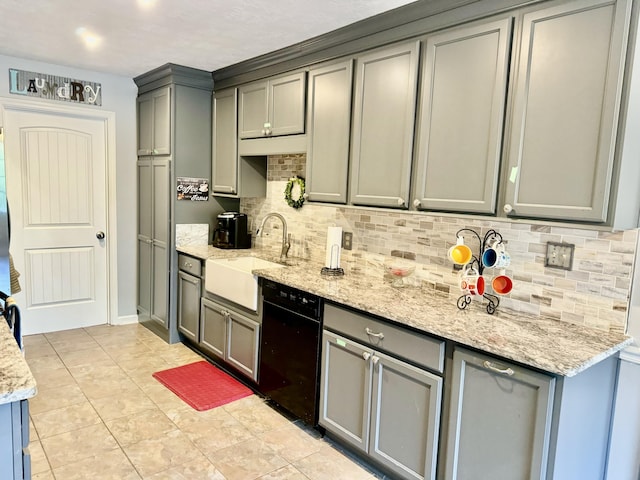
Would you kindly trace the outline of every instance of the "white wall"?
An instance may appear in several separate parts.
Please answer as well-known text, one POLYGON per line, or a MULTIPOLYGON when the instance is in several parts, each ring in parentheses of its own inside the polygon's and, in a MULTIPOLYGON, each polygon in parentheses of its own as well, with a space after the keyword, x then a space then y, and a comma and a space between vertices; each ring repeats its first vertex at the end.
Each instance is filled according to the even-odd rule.
POLYGON ((116 192, 117 258, 113 260, 117 263, 117 317, 122 320, 130 320, 136 313, 136 209, 132 207, 136 202, 136 154, 136 105, 137 87, 131 78, 90 71, 0 55, 0 96, 9 100, 28 101, 69 106, 69 102, 59 102, 33 98, 9 93, 9 69, 12 68, 100 83, 102 87, 102 107, 78 105, 77 108, 115 112, 116 158, 116 192))

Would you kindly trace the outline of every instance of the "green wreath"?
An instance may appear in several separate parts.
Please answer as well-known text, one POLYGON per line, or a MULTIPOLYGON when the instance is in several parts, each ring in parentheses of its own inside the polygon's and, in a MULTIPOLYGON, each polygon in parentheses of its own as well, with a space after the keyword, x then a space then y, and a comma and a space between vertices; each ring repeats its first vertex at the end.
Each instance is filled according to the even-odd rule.
POLYGON ((301 208, 305 200, 304 196, 305 192, 305 181, 303 178, 296 176, 290 178, 287 184, 284 192, 286 201, 288 205, 296 209, 301 208), (292 196, 295 186, 299 187, 299 191, 294 192, 299 196, 295 200, 292 196))

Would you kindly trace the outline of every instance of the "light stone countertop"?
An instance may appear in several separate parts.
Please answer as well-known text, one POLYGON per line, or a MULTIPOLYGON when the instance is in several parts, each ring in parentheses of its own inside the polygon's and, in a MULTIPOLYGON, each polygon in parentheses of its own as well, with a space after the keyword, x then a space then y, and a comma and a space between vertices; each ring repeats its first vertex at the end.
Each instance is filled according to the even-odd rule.
MULTIPOLYGON (((342 277, 327 277, 320 274, 321 264, 300 261, 286 268, 255 270, 256 275, 317 295, 336 303, 355 308, 432 335, 468 346, 554 374, 571 377, 628 346, 634 341, 630 336, 593 329, 554 320, 499 308, 493 316, 486 312, 487 303, 475 300, 464 310, 459 310, 456 305, 457 295, 449 295, 430 289, 414 287, 395 288, 381 278, 357 274, 347 274, 342 277)), ((209 246, 184 246, 177 250, 201 259, 220 258, 255 255, 273 261, 273 255, 255 250, 222 250, 209 246)))
POLYGON ((34 397, 36 393, 36 382, 34 377, 28 366, 26 361, 16 342, 10 329, 5 319, 0 316, 0 405, 34 397))

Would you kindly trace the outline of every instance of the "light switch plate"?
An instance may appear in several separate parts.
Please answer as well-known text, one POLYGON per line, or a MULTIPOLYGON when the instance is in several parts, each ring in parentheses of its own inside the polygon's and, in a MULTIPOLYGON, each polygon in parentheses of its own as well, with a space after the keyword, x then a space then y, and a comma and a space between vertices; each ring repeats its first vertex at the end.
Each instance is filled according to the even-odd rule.
POLYGON ((564 243, 548 242, 545 260, 545 267, 555 268, 568 270, 572 270, 573 258, 575 246, 574 244, 564 243))

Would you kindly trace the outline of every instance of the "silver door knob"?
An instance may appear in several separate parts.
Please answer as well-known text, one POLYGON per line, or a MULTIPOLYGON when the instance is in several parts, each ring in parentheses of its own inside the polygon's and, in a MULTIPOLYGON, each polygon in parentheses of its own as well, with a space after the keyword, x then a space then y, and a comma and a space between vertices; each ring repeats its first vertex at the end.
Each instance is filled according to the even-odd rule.
POLYGON ((105 237, 105 233, 101 231, 100 231, 96 233, 96 238, 100 240, 103 240, 105 237))

